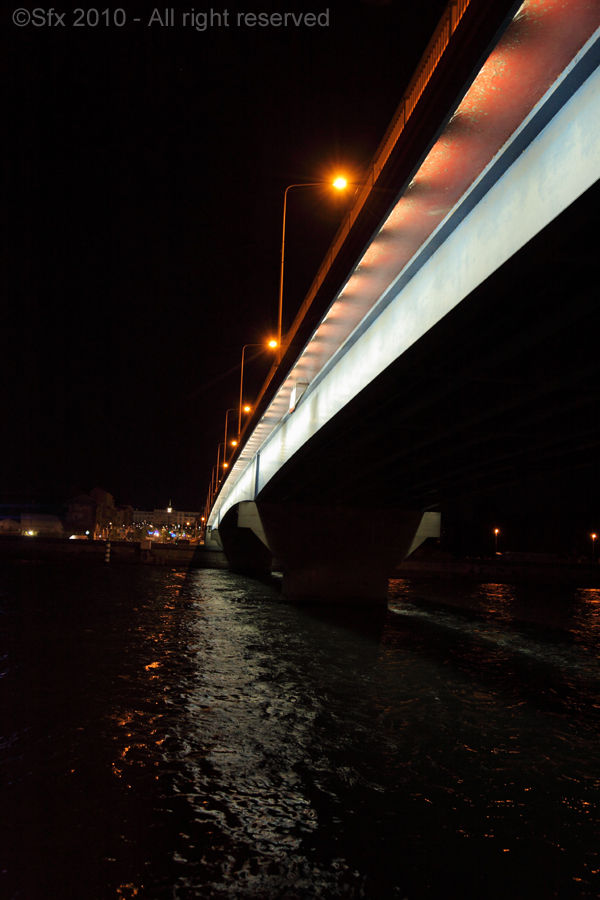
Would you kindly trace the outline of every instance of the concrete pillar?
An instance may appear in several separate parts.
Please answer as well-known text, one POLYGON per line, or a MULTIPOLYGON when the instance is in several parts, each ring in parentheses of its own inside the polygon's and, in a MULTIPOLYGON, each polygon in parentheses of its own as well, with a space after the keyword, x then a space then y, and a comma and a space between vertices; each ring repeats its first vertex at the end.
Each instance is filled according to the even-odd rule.
POLYGON ((268 546, 283 568, 283 594, 292 602, 327 602, 347 604, 387 605, 388 578, 394 569, 407 555, 413 544, 423 518, 422 511, 382 510, 311 506, 300 504, 266 504, 259 501, 256 505, 268 546))
POLYGON ((218 526, 218 541, 222 546, 228 562, 228 567, 231 571, 251 575, 265 575, 271 571, 272 561, 272 553, 265 540, 255 504, 250 502, 243 502, 230 508, 218 526))
POLYGON ((223 551, 222 543, 221 543, 218 530, 207 527, 205 532, 204 545, 207 550, 223 551))

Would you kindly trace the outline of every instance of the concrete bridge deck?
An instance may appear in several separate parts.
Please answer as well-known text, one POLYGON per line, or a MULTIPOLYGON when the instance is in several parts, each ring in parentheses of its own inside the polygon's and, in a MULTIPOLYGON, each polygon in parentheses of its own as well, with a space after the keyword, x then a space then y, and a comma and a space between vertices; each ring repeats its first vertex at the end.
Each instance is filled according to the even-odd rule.
POLYGON ((291 596, 384 597, 390 554, 406 555, 415 545, 416 532, 435 533, 434 512, 445 498, 527 475, 527 469, 596 452, 600 439, 589 396, 590 374, 597 369, 596 338, 599 324, 594 285, 598 275, 593 245, 600 165, 600 7, 578 0, 545 3, 526 3, 498 31, 473 77, 462 85, 458 100, 437 120, 437 137, 426 145, 408 183, 397 183, 398 196, 365 247, 340 280, 335 296, 245 441, 211 509, 209 527, 219 530, 230 558, 260 566, 274 553, 283 563, 291 596), (355 575, 341 577, 351 558, 355 575), (294 388, 301 399, 289 404, 294 388))

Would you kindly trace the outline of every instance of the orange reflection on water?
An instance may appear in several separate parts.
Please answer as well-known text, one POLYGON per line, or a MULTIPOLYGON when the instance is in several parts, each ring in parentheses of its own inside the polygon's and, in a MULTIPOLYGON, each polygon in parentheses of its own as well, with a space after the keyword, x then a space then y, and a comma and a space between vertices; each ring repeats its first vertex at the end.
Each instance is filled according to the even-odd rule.
POLYGON ((600 588, 582 588, 577 591, 577 601, 573 610, 573 618, 571 629, 576 636, 583 642, 588 644, 592 649, 600 636, 600 588))
MULTIPOLYGON (((117 896, 121 898, 127 898, 129 900, 137 896, 139 892, 139 888, 134 886, 131 882, 127 884, 124 884, 117 887, 117 896)), ((143 885, 139 886, 143 888, 143 885)))
POLYGON ((121 718, 117 719, 117 724, 123 726, 127 725, 131 723, 133 717, 132 714, 129 714, 125 713, 124 715, 123 713, 121 718))
POLYGON ((580 599, 590 607, 590 611, 595 613, 598 611, 594 607, 600 607, 600 588, 589 588, 587 589, 580 589, 579 593, 580 599))
POLYGON ((513 585, 505 584, 484 583, 479 585, 473 596, 480 602, 482 607, 495 618, 506 621, 510 620, 513 616, 512 607, 515 600, 515 590, 513 585))

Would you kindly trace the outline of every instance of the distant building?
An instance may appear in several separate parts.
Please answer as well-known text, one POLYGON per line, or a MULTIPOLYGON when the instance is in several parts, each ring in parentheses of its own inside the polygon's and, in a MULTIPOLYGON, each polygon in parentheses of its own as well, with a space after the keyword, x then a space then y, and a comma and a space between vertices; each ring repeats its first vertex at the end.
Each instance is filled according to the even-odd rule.
POLYGON ((11 534, 20 534, 31 536, 64 537, 64 531, 61 518, 58 514, 59 508, 49 504, 23 503, 0 504, 0 534, 4 535, 11 534))
POLYGON ((110 493, 100 488, 95 488, 90 492, 90 496, 96 503, 96 518, 94 532, 94 538, 106 538, 113 525, 113 520, 116 519, 116 512, 114 498, 110 493))
POLYGON ((17 519, 6 517, 2 517, 0 520, 0 534, 18 534, 21 532, 20 517, 17 519))
POLYGON ((65 525, 70 534, 80 535, 89 533, 96 539, 104 539, 116 531, 124 538, 133 526, 133 507, 129 505, 115 505, 114 497, 108 492, 100 488, 95 488, 88 494, 79 495, 68 502, 65 525))
POLYGON ((0 504, 0 535, 19 534, 27 536, 47 536, 56 537, 87 536, 98 539, 106 539, 109 535, 114 538, 127 538, 133 530, 133 507, 129 505, 117 505, 110 493, 100 488, 94 488, 89 494, 83 493, 76 496, 65 503, 51 503, 15 502, 0 504))
POLYGON ((133 521, 134 525, 145 525, 159 529, 163 527, 177 527, 182 530, 196 528, 202 513, 195 511, 181 511, 170 508, 165 509, 156 509, 152 511, 146 510, 133 510, 133 521))
POLYGON ((58 537, 64 537, 64 528, 59 518, 54 515, 35 513, 21 515, 21 534, 33 536, 58 537))
POLYGON ((69 534, 81 535, 88 533, 93 535, 95 530, 97 502, 90 495, 82 494, 69 501, 67 505, 67 512, 65 522, 65 527, 69 534))

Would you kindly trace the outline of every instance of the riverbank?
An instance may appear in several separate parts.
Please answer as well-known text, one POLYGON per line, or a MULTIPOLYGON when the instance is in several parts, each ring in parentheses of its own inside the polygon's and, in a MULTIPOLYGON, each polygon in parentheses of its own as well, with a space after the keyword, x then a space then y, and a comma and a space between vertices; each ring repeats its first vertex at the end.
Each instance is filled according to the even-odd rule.
POLYGON ((109 564, 150 565, 165 565, 186 568, 206 568, 219 569, 228 568, 224 553, 215 549, 205 548, 203 544, 180 545, 155 542, 101 541, 75 540, 56 538, 11 535, 0 537, 0 561, 10 560, 17 561, 77 561, 91 564, 106 565, 107 545, 110 544, 109 564))
MULTIPOLYGON (((494 559, 439 557, 431 554, 418 557, 410 557, 390 573, 390 578, 398 579, 455 581, 468 583, 533 584, 561 585, 586 588, 600 588, 600 566, 562 561, 522 561, 500 557, 494 559)), ((227 569, 227 561, 224 553, 213 546, 209 548, 202 544, 179 545, 175 543, 111 541, 109 564, 169 566, 186 569, 200 568, 211 569, 227 569)), ((0 537, 0 561, 76 561, 94 565, 106 565, 107 542, 13 535, 0 537)))
POLYGON ((438 558, 437 557, 409 558, 395 569, 391 577, 421 580, 448 580, 472 583, 521 584, 536 584, 561 585, 588 588, 600 588, 600 566, 581 563, 571 563, 567 561, 521 561, 499 557, 495 559, 465 558, 438 558))

